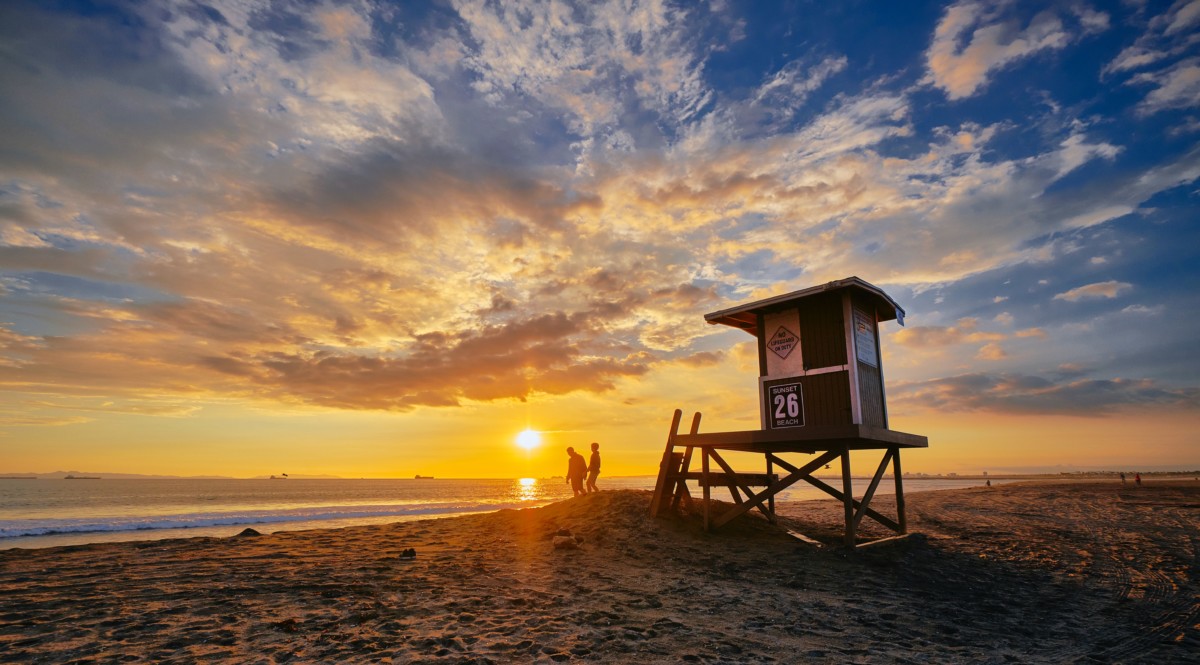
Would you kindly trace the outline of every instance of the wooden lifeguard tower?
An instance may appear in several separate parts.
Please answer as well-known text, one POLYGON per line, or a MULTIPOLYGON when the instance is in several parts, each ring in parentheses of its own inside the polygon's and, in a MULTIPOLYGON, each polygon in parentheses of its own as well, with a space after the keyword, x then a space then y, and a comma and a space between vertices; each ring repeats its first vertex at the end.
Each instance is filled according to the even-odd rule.
POLYGON ((676 510, 683 499, 691 500, 688 481, 697 481, 702 491, 705 529, 714 529, 755 508, 775 522, 775 495, 802 480, 838 499, 845 507, 845 546, 855 547, 857 527, 865 515, 899 534, 907 533, 900 455, 900 449, 928 447, 927 437, 889 430, 878 331, 880 322, 896 320, 903 326, 904 310, 883 291, 856 276, 704 315, 709 324, 723 324, 744 330, 758 339, 761 430, 699 433, 700 413, 695 413, 688 434, 679 433, 682 410, 675 411, 650 510, 654 517, 676 510), (854 499, 851 452, 882 451, 882 457, 861 499, 854 499), (894 520, 870 508, 872 498, 890 465, 894 479, 897 515, 894 520), (727 452, 763 454, 766 473, 736 473, 723 456, 727 452), (711 516, 710 489, 715 486, 729 488, 735 506, 723 514, 711 516), (813 475, 835 460, 840 460, 841 486, 840 490, 813 475), (816 455, 814 459, 793 464, 782 457, 786 454, 816 455), (700 451, 700 471, 690 469, 696 451, 700 451))

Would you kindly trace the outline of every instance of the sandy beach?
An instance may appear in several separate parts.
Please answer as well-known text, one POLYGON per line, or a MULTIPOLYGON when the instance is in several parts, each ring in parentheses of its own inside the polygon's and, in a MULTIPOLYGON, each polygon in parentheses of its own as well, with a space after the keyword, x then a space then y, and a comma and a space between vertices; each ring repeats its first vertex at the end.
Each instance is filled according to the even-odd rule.
MULTIPOLYGON (((540 508, 379 526, 247 536, 0 551, 0 662, 363 662, 498 663, 521 662, 931 663, 1196 662, 1200 657, 1200 579, 1200 482, 1152 481, 1140 487, 1110 482, 1028 483, 908 495, 910 537, 854 550, 805 543, 786 534, 785 527, 836 541, 841 507, 828 501, 781 504, 779 528, 757 517, 742 518, 718 533, 704 534, 695 515, 658 520, 648 517, 649 492, 603 492, 540 508), (578 549, 555 549, 553 539, 561 528, 583 539, 578 549), (400 558, 406 548, 415 548, 416 558, 400 558)), ((886 514, 892 509, 883 497, 873 504, 886 514)))

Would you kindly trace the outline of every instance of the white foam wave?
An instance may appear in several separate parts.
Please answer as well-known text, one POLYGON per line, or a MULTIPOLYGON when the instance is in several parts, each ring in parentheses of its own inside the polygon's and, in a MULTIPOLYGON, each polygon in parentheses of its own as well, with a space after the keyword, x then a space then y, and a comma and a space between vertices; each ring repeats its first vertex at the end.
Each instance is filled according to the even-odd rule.
POLYGON ((391 517, 420 517, 492 511, 508 508, 529 507, 529 503, 504 503, 452 502, 397 505, 367 505, 310 507, 272 510, 251 510, 231 512, 209 512, 163 515, 46 519, 16 519, 0 520, 0 538, 12 538, 76 533, 129 532, 281 523, 391 517))

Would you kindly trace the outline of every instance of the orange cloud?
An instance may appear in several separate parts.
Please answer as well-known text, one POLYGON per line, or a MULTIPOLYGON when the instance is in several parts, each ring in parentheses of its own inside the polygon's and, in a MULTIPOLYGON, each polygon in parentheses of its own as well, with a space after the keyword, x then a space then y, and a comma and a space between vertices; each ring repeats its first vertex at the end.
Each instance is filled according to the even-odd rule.
POLYGON ((1004 340, 1006 336, 1000 333, 977 331, 978 319, 972 318, 963 318, 958 321, 956 326, 915 326, 898 330, 892 337, 899 344, 915 348, 930 348, 947 346, 965 343, 986 342, 995 342, 1004 340))

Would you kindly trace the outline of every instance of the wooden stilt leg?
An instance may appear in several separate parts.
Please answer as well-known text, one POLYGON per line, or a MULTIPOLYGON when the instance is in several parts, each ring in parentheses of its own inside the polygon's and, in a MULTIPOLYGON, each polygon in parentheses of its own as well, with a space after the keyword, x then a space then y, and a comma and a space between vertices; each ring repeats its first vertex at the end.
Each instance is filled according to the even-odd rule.
POLYGON ((703 522, 705 531, 709 531, 710 521, 710 477, 709 470, 710 464, 708 448, 702 448, 703 501, 704 505, 703 512, 703 522))
MULTIPOLYGON (((775 499, 773 493, 768 500, 768 518, 771 524, 777 523, 775 511, 775 499)), ((765 455, 766 463, 766 470, 768 483, 770 483, 773 476, 773 463, 770 455, 765 455)))
POLYGON ((845 527, 845 545, 851 548, 855 547, 856 539, 854 520, 854 504, 850 463, 850 455, 849 450, 845 450, 841 454, 845 527))
POLYGON ((895 484, 895 498, 897 510, 899 530, 901 534, 907 533, 907 528, 905 504, 899 448, 892 448, 893 465, 893 469, 895 484))

